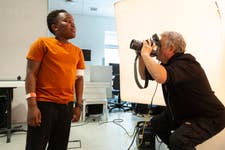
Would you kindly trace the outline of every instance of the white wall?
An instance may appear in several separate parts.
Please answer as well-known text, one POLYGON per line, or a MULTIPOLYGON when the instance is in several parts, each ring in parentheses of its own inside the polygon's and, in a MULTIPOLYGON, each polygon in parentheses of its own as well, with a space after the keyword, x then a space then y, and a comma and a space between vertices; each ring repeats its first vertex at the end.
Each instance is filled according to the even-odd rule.
POLYGON ((91 65, 101 65, 103 64, 104 50, 104 31, 115 31, 115 20, 114 18, 106 17, 88 16, 78 15, 74 15, 74 18, 77 30, 77 34, 76 38, 72 40, 73 43, 77 45, 81 48, 86 49, 91 49, 91 58, 92 60, 90 62, 86 61, 86 64, 91 65))
MULTIPOLYGON (((28 51, 30 45, 37 37, 42 36, 46 36, 47 34, 46 18, 47 12, 47 1, 45 0, 1 0, 0 3, 0 19, 1 17, 0 30, 1 35, 0 38, 0 46, 1 44, 0 53, 0 69, 1 67, 0 76, 0 80, 10 79, 11 80, 16 80, 19 74, 24 80, 26 71, 26 55, 28 51)), ((26 116, 27 108, 26 101, 24 97, 25 93, 25 89, 22 87, 14 90, 14 99, 12 105, 12 122, 26 122, 26 116)))
POLYGON ((0 79, 16 79, 18 75, 21 75, 24 80, 25 74, 26 61, 25 57, 29 47, 32 42, 39 36, 46 36, 47 34, 46 20, 47 8, 47 4, 46 0, 19 0, 21 1, 15 0, 0 0, 0 16, 1 20, 0 29, 1 36, 0 37, 0 46, 1 44, 0 53, 0 69, 1 67, 0 75, 0 79))

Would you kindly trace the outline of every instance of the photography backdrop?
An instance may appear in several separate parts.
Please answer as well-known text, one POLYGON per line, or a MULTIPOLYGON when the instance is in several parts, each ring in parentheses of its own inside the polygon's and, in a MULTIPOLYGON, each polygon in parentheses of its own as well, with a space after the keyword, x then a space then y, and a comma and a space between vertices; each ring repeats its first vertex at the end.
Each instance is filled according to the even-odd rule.
MULTIPOLYGON (((121 0, 115 4, 116 28, 118 35, 118 39, 120 55, 120 66, 121 98, 128 101, 142 103, 150 103, 156 87, 156 82, 150 80, 148 89, 139 89, 136 84, 134 78, 134 67, 135 51, 129 48, 132 39, 143 40, 148 39, 155 33, 159 33, 170 30, 180 32, 186 40, 187 45, 186 52, 194 55, 204 68, 214 91, 221 101, 225 104, 225 82, 224 78, 225 74, 225 49, 224 26, 223 21, 220 17, 214 0, 171 0, 167 1, 163 0, 121 0)), ((159 84, 154 100, 154 104, 165 104, 162 95, 161 87, 159 84)))

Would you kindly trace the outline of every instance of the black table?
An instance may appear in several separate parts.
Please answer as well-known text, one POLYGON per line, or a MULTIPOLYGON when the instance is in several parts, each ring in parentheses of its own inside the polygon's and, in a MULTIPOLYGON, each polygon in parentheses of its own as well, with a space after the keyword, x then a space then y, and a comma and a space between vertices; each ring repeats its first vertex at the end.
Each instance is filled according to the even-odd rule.
POLYGON ((4 128, 0 129, 0 134, 6 134, 7 138, 6 142, 9 143, 11 140, 11 134, 14 132, 25 132, 27 131, 21 128, 23 126, 19 126, 12 128, 11 117, 11 112, 12 104, 11 106, 13 99, 13 89, 18 87, 22 87, 24 86, 24 82, 20 81, 0 81, 0 90, 3 92, 1 92, 4 97, 6 101, 6 113, 7 117, 6 122, 6 128, 4 128))

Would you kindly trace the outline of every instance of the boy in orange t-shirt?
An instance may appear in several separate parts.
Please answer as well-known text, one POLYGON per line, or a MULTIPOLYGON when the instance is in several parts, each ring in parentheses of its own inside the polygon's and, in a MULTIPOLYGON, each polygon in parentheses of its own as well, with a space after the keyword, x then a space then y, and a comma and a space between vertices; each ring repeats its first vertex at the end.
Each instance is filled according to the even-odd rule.
POLYGON ((80 117, 80 110, 82 102, 83 88, 83 76, 76 76, 77 70, 84 70, 85 67, 83 54, 80 48, 72 44, 67 40, 74 38, 76 34, 76 30, 73 18, 69 13, 64 10, 54 10, 48 14, 47 21, 49 30, 56 36, 54 37, 44 37, 40 38, 32 44, 28 53, 27 58, 26 92, 27 93, 26 97, 28 105, 28 127, 26 145, 26 150, 45 150, 48 144, 48 149, 61 150, 67 150, 71 121, 78 121, 80 117), (73 110, 74 92, 76 93, 76 104, 73 110))

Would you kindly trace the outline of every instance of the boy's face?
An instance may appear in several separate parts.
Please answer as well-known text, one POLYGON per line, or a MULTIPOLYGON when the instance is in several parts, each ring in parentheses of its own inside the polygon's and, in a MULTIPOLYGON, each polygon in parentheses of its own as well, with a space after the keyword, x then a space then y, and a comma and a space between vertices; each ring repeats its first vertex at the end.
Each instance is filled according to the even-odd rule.
POLYGON ((75 26, 73 17, 69 14, 64 12, 60 13, 59 14, 57 17, 56 22, 54 25, 54 32, 56 36, 62 38, 66 39, 70 39, 75 38, 76 34, 76 28, 75 26))

